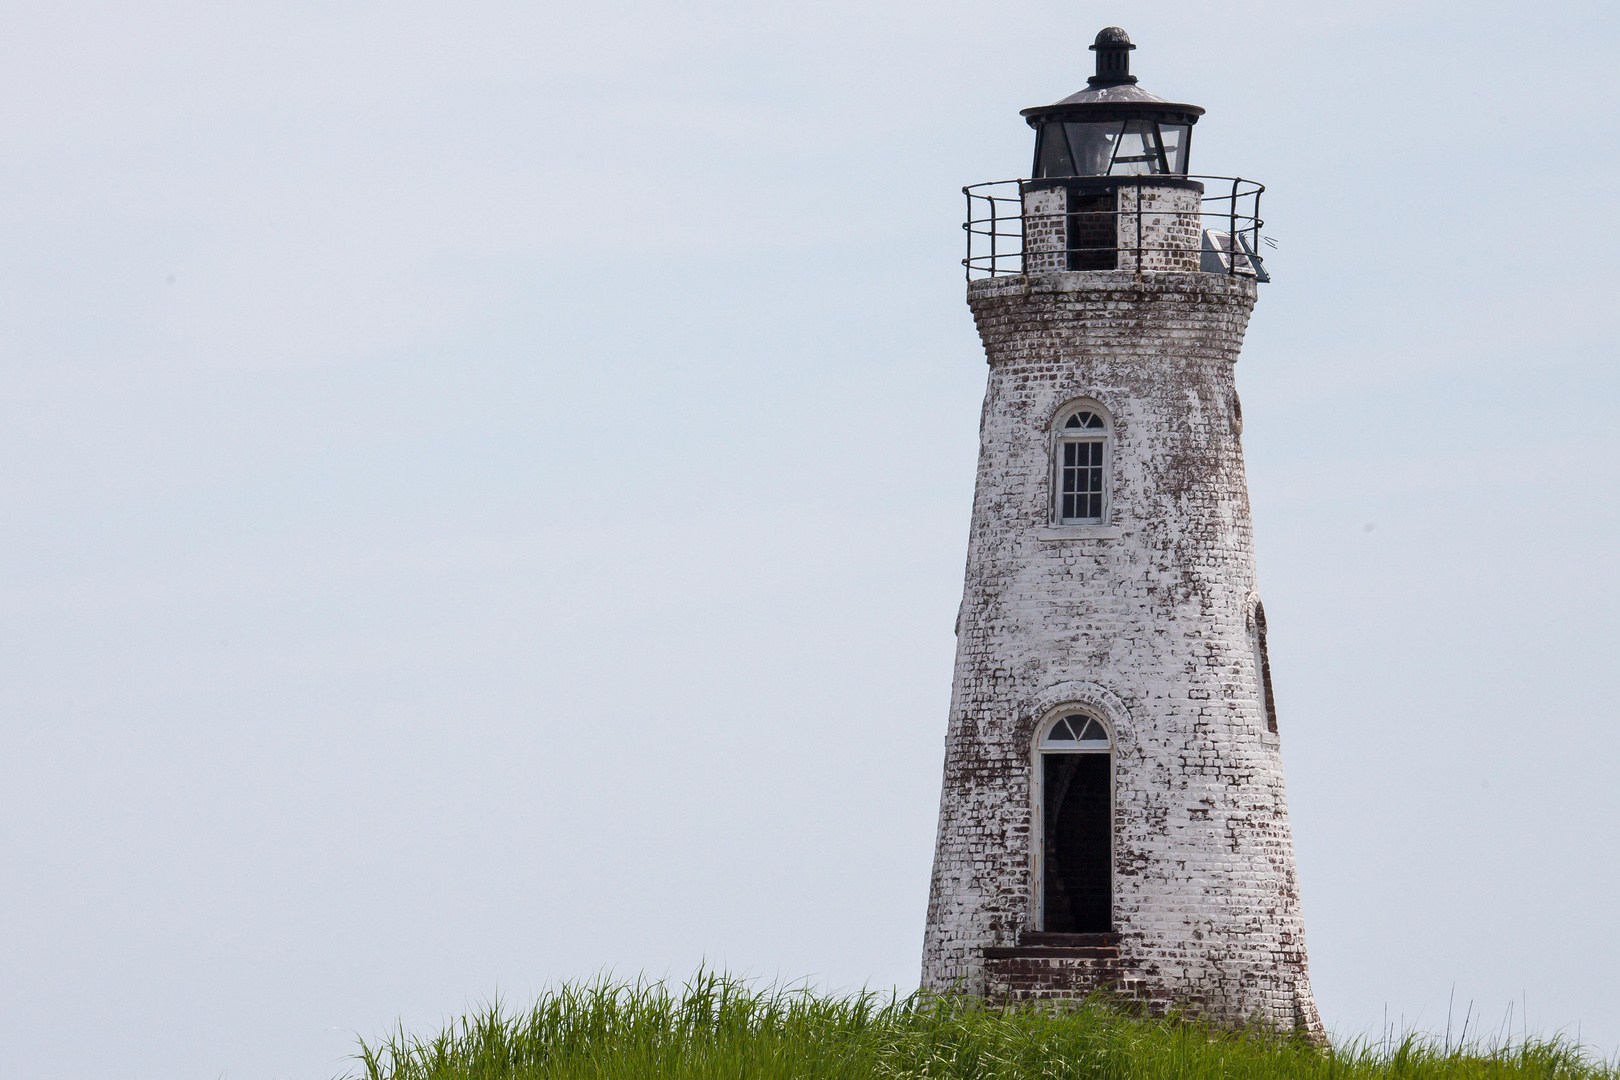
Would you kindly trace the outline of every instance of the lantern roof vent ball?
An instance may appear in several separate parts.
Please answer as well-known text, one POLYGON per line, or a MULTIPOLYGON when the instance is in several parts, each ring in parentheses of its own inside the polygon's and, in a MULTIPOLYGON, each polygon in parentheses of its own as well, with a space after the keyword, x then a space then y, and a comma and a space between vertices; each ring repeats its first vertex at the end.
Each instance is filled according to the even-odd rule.
POLYGON ((1135 84, 1137 78, 1129 73, 1129 52, 1137 49, 1121 27, 1105 27, 1097 35, 1089 50, 1098 53, 1096 74, 1088 78, 1088 84, 1093 87, 1125 83, 1135 84))
POLYGON ((1136 117, 1161 119, 1167 122, 1194 123, 1205 111, 1200 106, 1169 101, 1141 88, 1130 71, 1130 54, 1137 47, 1120 27, 1106 27, 1098 33, 1089 49, 1096 53, 1096 74, 1089 77, 1087 88, 1049 105, 1025 109, 1020 112, 1033 127, 1047 121, 1078 122, 1136 117))

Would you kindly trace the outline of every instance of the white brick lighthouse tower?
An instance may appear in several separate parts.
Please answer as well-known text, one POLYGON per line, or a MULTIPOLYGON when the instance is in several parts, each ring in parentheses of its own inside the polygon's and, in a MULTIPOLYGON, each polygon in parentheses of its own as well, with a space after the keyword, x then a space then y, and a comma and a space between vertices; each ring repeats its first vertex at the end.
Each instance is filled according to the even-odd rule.
POLYGON ((989 362, 923 965, 923 986, 1014 999, 1077 996, 1106 985, 1157 1008, 1176 1001, 1217 1021, 1321 1033, 1311 992, 1251 532, 1234 369, 1264 270, 1259 257, 1258 183, 1188 174, 1191 133, 1203 109, 1147 94, 1129 73, 1130 40, 1111 27, 1096 36, 1097 72, 1086 90, 1023 114, 1037 133, 1032 179, 969 187, 968 297, 989 362))

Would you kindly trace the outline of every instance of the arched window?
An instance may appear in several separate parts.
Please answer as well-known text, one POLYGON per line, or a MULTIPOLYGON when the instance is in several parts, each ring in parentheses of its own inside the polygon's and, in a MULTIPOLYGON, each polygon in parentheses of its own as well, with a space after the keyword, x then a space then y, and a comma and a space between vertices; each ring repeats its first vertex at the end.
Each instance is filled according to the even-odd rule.
POLYGON ((1112 932, 1112 738, 1106 724, 1093 714, 1068 706, 1047 719, 1037 745, 1039 829, 1037 839, 1037 925, 1041 932, 1075 934, 1112 932))
POLYGON ((1058 524, 1101 524, 1106 522, 1108 511, 1107 486, 1110 426, 1107 416, 1095 405, 1081 405, 1060 411, 1055 432, 1054 520, 1058 524))
POLYGON ((1095 718, 1080 713, 1061 717, 1051 724, 1041 744, 1042 750, 1094 751, 1111 749, 1111 741, 1105 726, 1095 718))
POLYGON ((1278 724, 1266 638, 1266 620, 1262 603, 1255 601, 1251 618, 1251 640, 1257 685, 1260 691, 1260 703, 1266 720, 1267 730, 1273 734, 1278 734, 1278 724))

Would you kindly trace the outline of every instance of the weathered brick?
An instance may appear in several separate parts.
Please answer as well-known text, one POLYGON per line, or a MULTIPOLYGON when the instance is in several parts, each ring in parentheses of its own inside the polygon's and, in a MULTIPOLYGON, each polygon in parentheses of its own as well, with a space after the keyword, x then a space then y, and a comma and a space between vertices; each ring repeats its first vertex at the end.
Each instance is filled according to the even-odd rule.
POLYGON ((1276 1027, 1321 1032, 1309 982, 1278 738, 1268 730, 1251 634, 1257 587, 1233 370, 1257 292, 1252 279, 1194 272, 1044 272, 972 282, 968 297, 990 362, 977 475, 923 966, 923 985, 1000 996, 1073 996, 1108 981, 1158 1010, 1173 1000, 1227 1023, 1259 1018, 1276 1027), (1014 947, 1035 926, 1032 782, 1038 721, 1052 708, 1072 702, 1101 714, 1115 727, 1113 828, 1114 916, 1120 955, 1105 966, 1050 958, 985 960, 985 947, 1014 947), (1108 527, 1052 536, 1053 426, 1058 409, 1079 397, 1099 401, 1114 418, 1108 527))

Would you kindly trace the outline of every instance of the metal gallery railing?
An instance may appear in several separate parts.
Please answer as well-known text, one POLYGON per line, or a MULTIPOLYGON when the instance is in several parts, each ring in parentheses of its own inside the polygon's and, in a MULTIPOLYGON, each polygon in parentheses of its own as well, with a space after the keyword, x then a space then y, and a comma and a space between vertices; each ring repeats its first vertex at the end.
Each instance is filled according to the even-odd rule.
MULTIPOLYGON (((1063 254, 1068 269, 1114 269, 1120 254, 1131 254, 1130 268, 1153 264, 1156 256, 1182 261, 1195 252, 1184 244, 1153 243, 1155 229, 1143 225, 1145 218, 1167 215, 1163 207, 1144 207, 1143 188, 1152 186, 1152 177, 1118 177, 1116 209, 1106 210, 1093 207, 1027 215, 1024 196, 1032 181, 1011 180, 980 183, 962 188, 967 200, 965 272, 968 279, 1026 273, 1025 235, 1054 235, 1053 225, 1063 218, 1061 233, 1071 240, 1088 233, 1095 237, 1099 220, 1112 219, 1115 244, 1104 246, 1068 244, 1062 248, 1038 253, 1044 256, 1063 254)), ((1248 276, 1263 282, 1270 280, 1260 251, 1263 245, 1276 246, 1261 234, 1265 221, 1259 216, 1259 200, 1265 185, 1241 177, 1192 176, 1173 179, 1202 181, 1199 271, 1248 276)), ((1063 188, 1060 181, 1038 181, 1042 188, 1063 188)))

